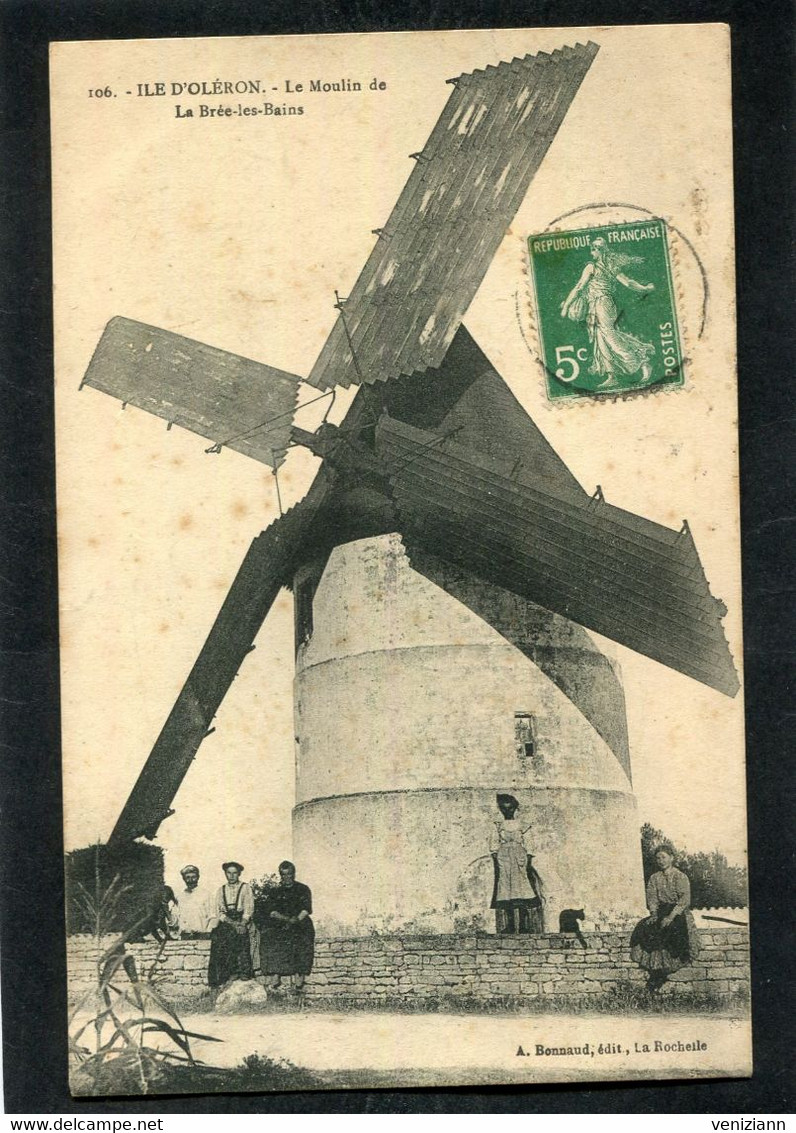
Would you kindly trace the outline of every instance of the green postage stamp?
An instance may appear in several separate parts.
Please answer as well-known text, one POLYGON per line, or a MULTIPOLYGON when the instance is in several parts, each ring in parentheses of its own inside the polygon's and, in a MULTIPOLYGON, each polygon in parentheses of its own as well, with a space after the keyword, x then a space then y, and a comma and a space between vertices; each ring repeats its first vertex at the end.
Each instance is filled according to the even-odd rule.
POLYGON ((573 399, 684 385, 683 360, 665 222, 657 218, 646 221, 545 233, 529 237, 528 242, 541 357, 545 368, 548 397, 552 400, 573 399))

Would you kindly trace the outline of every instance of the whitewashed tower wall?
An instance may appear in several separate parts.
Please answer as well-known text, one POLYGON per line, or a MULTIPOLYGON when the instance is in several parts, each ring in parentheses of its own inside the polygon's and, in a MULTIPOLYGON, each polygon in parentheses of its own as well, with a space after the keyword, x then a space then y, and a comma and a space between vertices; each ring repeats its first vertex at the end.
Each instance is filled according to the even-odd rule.
MULTIPOLYGON (((410 931, 452 931, 494 926, 490 905, 494 872, 487 848, 491 824, 498 818, 495 792, 508 791, 518 798, 535 865, 545 884, 547 929, 557 930, 560 909, 585 907, 589 920, 625 919, 644 908, 638 818, 629 776, 612 750, 570 698, 530 659, 466 606, 410 567, 400 536, 391 534, 336 546, 315 589, 310 565, 296 575, 297 614, 300 624, 295 683, 296 805, 293 818, 294 851, 300 875, 313 889, 319 928, 324 936, 410 931)), ((569 621, 548 615, 547 649, 572 649, 569 621)), ((604 664, 594 644, 579 636, 584 682, 589 680, 589 650, 604 664)), ((492 588, 471 580, 485 602, 492 588)), ((625 712, 619 682, 617 711, 625 712)))

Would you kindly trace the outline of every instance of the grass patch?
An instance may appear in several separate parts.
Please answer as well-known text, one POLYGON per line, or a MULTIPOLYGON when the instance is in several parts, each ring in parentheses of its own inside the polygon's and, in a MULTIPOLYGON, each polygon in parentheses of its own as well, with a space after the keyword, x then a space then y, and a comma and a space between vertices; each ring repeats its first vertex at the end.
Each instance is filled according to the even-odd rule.
POLYGON ((72 1094, 79 1096, 132 1096, 146 1094, 165 1095, 228 1092, 259 1092, 290 1091, 324 1088, 326 1081, 286 1060, 274 1060, 255 1053, 246 1057, 239 1066, 232 1068, 213 1067, 199 1062, 177 1065, 156 1059, 147 1069, 147 1090, 143 1092, 140 1082, 140 1066, 131 1058, 120 1057, 104 1062, 99 1073, 84 1074, 82 1066, 73 1071, 71 1079, 72 1094))
MULTIPOLYGON (((408 995, 392 997, 338 995, 330 998, 315 997, 310 990, 302 997, 270 995, 268 1005, 241 1009, 234 1015, 293 1014, 386 1013, 409 1014, 493 1014, 544 1015, 593 1013, 600 1014, 730 1014, 745 1015, 749 1011, 750 997, 748 990, 726 993, 707 994, 677 985, 677 990, 667 989, 656 995, 650 995, 643 984, 627 982, 610 991, 595 995, 547 996, 495 996, 487 999, 471 996, 412 997, 408 995)), ((176 1010, 187 1015, 215 1014, 212 994, 208 991, 195 999, 176 997, 171 1001, 176 1010)))
POLYGON ((628 982, 598 995, 545 996, 495 996, 487 999, 471 996, 409 997, 373 997, 339 996, 327 999, 316 999, 309 995, 300 1003, 269 1002, 268 1012, 302 1011, 310 1013, 336 1013, 355 1012, 413 1014, 508 1014, 549 1016, 559 1014, 658 1014, 662 1015, 697 1014, 747 1014, 750 1000, 748 991, 710 994, 689 989, 650 994, 643 985, 628 982))

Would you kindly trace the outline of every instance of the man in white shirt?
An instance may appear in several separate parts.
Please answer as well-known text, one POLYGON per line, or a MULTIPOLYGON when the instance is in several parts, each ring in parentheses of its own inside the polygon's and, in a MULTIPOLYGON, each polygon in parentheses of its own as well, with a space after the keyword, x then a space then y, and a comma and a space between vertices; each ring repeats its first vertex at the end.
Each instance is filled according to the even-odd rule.
POLYGON ((200 938, 209 936, 211 918, 210 899, 204 888, 199 886, 200 872, 197 866, 188 864, 180 872, 186 886, 179 896, 179 914, 180 934, 182 938, 200 938))

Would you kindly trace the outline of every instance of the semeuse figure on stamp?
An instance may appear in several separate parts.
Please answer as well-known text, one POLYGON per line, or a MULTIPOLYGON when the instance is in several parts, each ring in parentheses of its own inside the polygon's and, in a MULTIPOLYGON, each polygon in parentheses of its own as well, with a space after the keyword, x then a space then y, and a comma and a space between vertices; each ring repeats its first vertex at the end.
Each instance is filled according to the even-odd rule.
POLYGON ((279 866, 280 884, 266 891, 257 903, 256 923, 260 931, 260 961, 262 973, 269 978, 269 987, 273 990, 279 987, 283 976, 290 976, 293 993, 300 993, 313 966, 315 933, 312 918, 312 897, 309 887, 296 880, 296 870, 292 862, 284 861, 279 866))
POLYGON ((646 900, 650 915, 636 926, 630 940, 631 958, 649 973, 647 988, 654 993, 661 989, 670 974, 692 963, 699 955, 699 941, 690 905, 690 884, 687 876, 674 866, 675 854, 671 845, 661 845, 655 855, 659 870, 650 877, 646 892, 646 900))
POLYGON ((251 924, 254 908, 254 897, 249 885, 239 879, 244 867, 239 862, 229 861, 222 865, 226 880, 217 892, 215 906, 210 915, 214 924, 211 933, 211 944, 208 971, 208 984, 212 987, 220 987, 234 979, 247 980, 253 977, 250 940, 251 924))
POLYGON ((630 264, 643 262, 643 258, 611 251, 603 237, 597 237, 591 244, 592 262, 587 263, 577 283, 562 304, 561 315, 577 322, 585 321, 592 350, 589 373, 606 375, 600 387, 617 385, 616 374, 632 375, 641 370, 643 382, 649 381, 652 375, 652 359, 655 350, 654 346, 619 328, 618 324, 620 317, 615 300, 617 283, 633 291, 644 293, 654 290, 654 284, 637 282, 621 270, 630 264))
POLYGON ((499 793, 496 802, 503 818, 495 822, 490 837, 490 851, 493 860, 495 876, 491 906, 496 912, 496 929, 499 934, 532 933, 544 932, 543 907, 544 900, 541 880, 533 865, 525 840, 527 829, 523 830, 520 820, 516 817, 519 807, 518 800, 511 795, 499 793))

